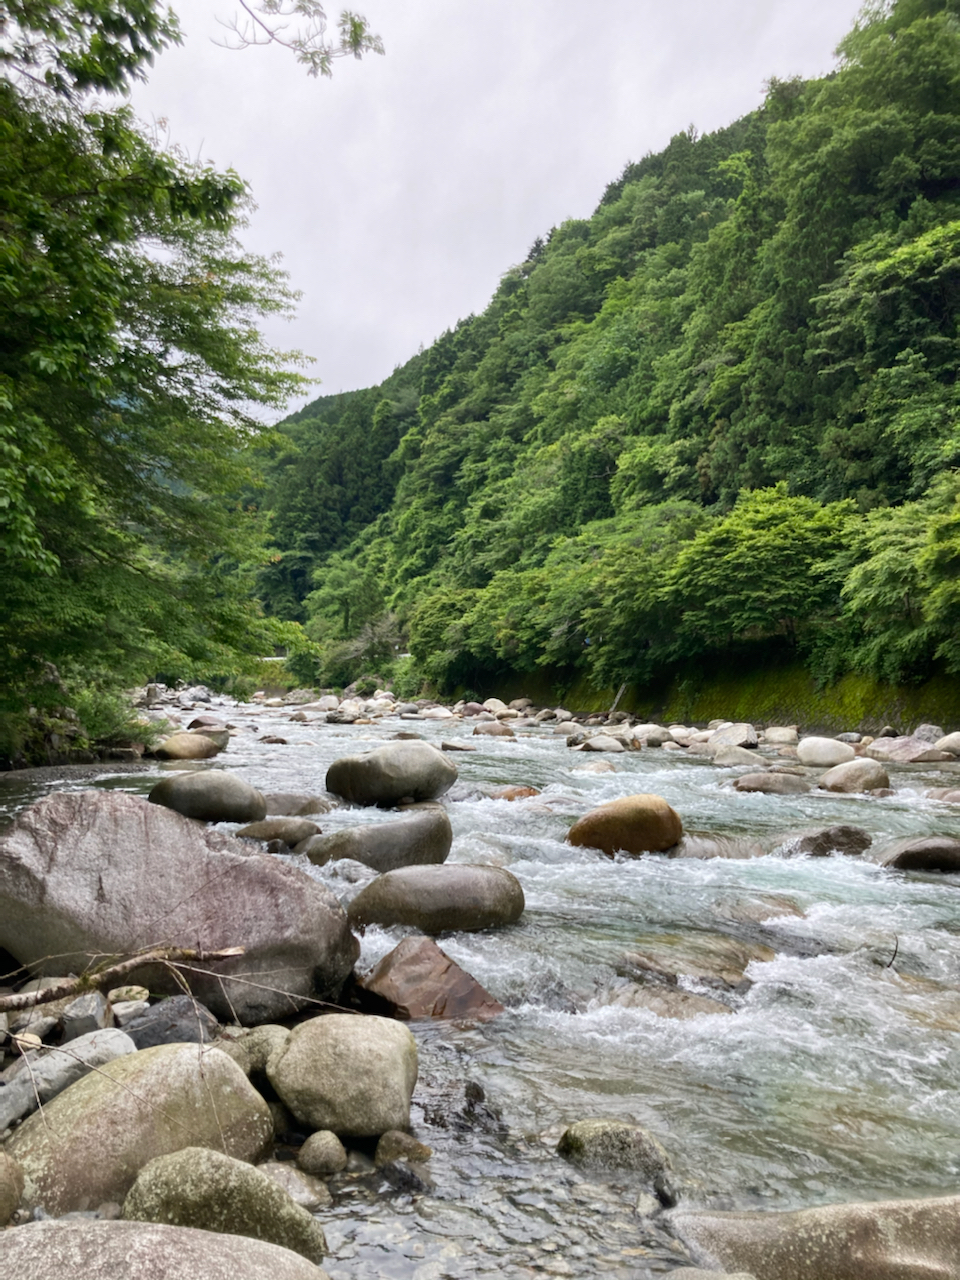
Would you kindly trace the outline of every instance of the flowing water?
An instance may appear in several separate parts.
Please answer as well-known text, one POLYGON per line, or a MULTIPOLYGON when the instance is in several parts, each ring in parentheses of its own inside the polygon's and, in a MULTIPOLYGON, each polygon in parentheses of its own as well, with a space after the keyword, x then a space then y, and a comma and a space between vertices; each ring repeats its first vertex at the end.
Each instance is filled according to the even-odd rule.
MULTIPOLYGON (((656 750, 612 756, 616 773, 576 773, 588 759, 548 732, 520 729, 516 740, 470 737, 470 722, 383 722, 350 726, 289 722, 289 710, 228 706, 222 712, 243 731, 217 763, 266 791, 320 792, 329 762, 413 728, 430 741, 467 739, 477 751, 451 755, 461 775, 447 803, 455 838, 450 860, 507 866, 522 882, 527 908, 519 924, 504 931, 445 936, 442 948, 508 1007, 503 1016, 481 1025, 413 1024, 422 1059, 413 1130, 435 1150, 417 1185, 388 1189, 379 1174, 337 1180, 335 1208, 322 1215, 332 1252, 326 1267, 333 1280, 440 1280, 444 1277, 566 1275, 641 1278, 664 1274, 685 1257, 631 1176, 584 1174, 557 1157, 554 1146, 567 1123, 596 1116, 636 1120, 658 1136, 671 1155, 674 1183, 687 1206, 791 1208, 834 1201, 955 1192, 960 1176, 960 877, 890 873, 869 859, 768 856, 746 860, 610 859, 563 843, 570 821, 599 803, 636 792, 658 793, 678 810, 688 831, 762 839, 769 848, 794 829, 854 822, 873 834, 875 851, 895 837, 960 832, 960 809, 922 798, 925 790, 955 780, 939 766, 905 766, 892 773, 895 794, 887 798, 740 794, 729 787, 739 770, 717 768, 705 759, 656 750), (731 1010, 676 1021, 624 1003, 621 956, 665 935, 688 941, 719 933, 765 943, 775 958, 750 963, 745 987, 719 996, 731 1010), (534 798, 510 802, 486 797, 492 783, 541 788, 534 798), (261 743, 263 734, 283 734, 287 745, 261 743)), ((52 786, 92 785, 89 778, 48 782, 38 775, 0 781, 0 813, 11 813, 52 786)), ((371 928, 363 938, 362 969, 396 945, 404 930, 371 928)), ((147 793, 162 765, 144 772, 104 774, 94 784, 147 793)), ((324 832, 393 816, 345 806, 320 819, 324 832)), ((357 890, 335 864, 319 869, 295 859, 344 899, 357 890)), ((717 988, 683 980, 686 989, 717 998, 717 988)))

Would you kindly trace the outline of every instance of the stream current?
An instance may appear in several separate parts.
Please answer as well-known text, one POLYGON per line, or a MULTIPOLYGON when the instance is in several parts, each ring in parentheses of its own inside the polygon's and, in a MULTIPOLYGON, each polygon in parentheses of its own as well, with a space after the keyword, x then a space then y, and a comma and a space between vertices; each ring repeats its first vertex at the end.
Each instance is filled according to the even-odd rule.
MULTIPOLYGON (((369 749, 404 729, 433 742, 464 740, 477 750, 450 755, 461 774, 446 802, 455 838, 449 861, 506 866, 522 882, 527 908, 519 924, 503 931, 443 936, 441 947, 508 1008, 499 1018, 481 1024, 413 1023, 422 1069, 412 1111, 414 1134, 435 1150, 418 1187, 387 1188, 379 1174, 337 1180, 334 1207, 320 1214, 331 1250, 324 1266, 333 1280, 429 1280, 550 1275, 648 1280, 687 1260, 631 1175, 600 1175, 575 1169, 554 1153, 562 1129, 579 1118, 606 1117, 638 1121, 663 1141, 684 1207, 788 1209, 836 1201, 954 1193, 960 1180, 960 877, 888 872, 869 860, 891 839, 937 833, 960 835, 960 808, 923 798, 924 790, 956 781, 938 765, 892 767, 892 797, 741 794, 729 787, 741 769, 719 769, 706 758, 653 749, 604 757, 573 752, 549 729, 518 729, 516 740, 471 737, 471 721, 401 723, 395 716, 364 726, 290 722, 291 710, 216 703, 211 708, 242 730, 216 762, 262 790, 322 793, 326 768, 339 756, 369 749), (792 830, 843 823, 863 826, 875 839, 867 858, 767 856, 745 860, 610 859, 563 843, 571 821, 600 803, 637 792, 658 793, 679 811, 687 831, 762 839, 770 847, 792 830), (677 1020, 617 1003, 619 957, 662 935, 692 942, 706 933, 763 941, 776 957, 748 965, 748 989, 724 993, 732 1012, 677 1020), (506 783, 538 787, 541 795, 513 802, 488 798, 482 791, 506 783), (611 759, 615 773, 580 773, 577 765, 611 759), (282 735, 287 744, 264 744, 263 735, 282 735)), ((146 795, 164 767, 156 762, 146 771, 44 781, 41 773, 0 776, 0 820, 54 787, 108 786, 146 795)), ((410 930, 370 928, 362 939, 361 970, 371 967, 410 930)), ((324 833, 396 815, 344 806, 318 819, 324 833)), ((345 901, 358 889, 335 863, 322 868, 291 858, 345 901)), ((716 989, 681 979, 688 991, 716 997, 716 989)))

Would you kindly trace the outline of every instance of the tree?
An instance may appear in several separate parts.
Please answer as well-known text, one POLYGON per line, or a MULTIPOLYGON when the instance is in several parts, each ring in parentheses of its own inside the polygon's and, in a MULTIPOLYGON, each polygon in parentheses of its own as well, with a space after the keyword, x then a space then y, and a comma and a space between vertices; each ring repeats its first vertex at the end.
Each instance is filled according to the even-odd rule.
POLYGON ((303 379, 294 369, 299 357, 267 349, 256 328, 260 315, 289 309, 294 300, 276 263, 244 253, 234 237, 250 198, 241 179, 162 148, 136 123, 128 109, 91 99, 91 90, 121 92, 177 34, 175 20, 149 0, 84 0, 56 5, 15 2, 1 35, 5 78, 0 81, 0 270, 0 557, 4 602, 0 623, 0 680, 4 708, 16 711, 42 695, 45 664, 116 680, 140 678, 159 669, 177 674, 234 669, 243 654, 261 653, 273 646, 251 593, 249 571, 261 554, 257 519, 238 502, 250 469, 250 445, 264 432, 258 409, 278 409, 303 379))

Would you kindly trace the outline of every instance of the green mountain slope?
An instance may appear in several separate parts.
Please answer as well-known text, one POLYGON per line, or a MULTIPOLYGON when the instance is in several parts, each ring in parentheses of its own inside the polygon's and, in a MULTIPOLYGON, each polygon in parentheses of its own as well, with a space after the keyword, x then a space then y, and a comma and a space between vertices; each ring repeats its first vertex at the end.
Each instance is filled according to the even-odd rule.
POLYGON ((800 654, 821 678, 852 670, 900 682, 959 667, 960 547, 957 308, 960 291, 960 1, 898 0, 870 11, 841 47, 837 72, 819 81, 773 83, 761 109, 713 135, 678 134, 664 151, 627 168, 589 219, 563 223, 504 276, 487 310, 462 322, 376 389, 318 400, 282 427, 290 447, 272 462, 262 503, 272 514, 277 557, 261 583, 270 610, 306 621, 327 680, 348 677, 408 640, 420 674, 442 685, 483 686, 511 672, 546 667, 608 683, 647 681, 692 661, 757 659, 764 653, 800 654))

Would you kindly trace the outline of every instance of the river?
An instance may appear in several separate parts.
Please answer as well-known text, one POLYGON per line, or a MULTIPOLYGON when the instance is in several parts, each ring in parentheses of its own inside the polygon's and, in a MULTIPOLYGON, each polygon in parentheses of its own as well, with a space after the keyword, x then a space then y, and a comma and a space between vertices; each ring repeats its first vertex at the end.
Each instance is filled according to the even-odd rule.
MULTIPOLYGON (((874 835, 874 851, 892 838, 933 833, 960 835, 960 809, 922 798, 925 790, 955 780, 933 765, 894 768, 892 797, 740 794, 729 785, 742 769, 717 768, 708 759, 655 749, 604 757, 573 752, 550 730, 518 729, 516 740, 472 737, 470 721, 334 725, 290 722, 290 710, 228 705, 212 708, 243 730, 217 762, 263 790, 320 792, 330 762, 413 729, 432 742, 467 740, 476 752, 450 754, 461 775, 447 803, 455 838, 450 860, 507 866, 522 882, 527 906, 520 924, 504 931, 446 936, 442 948, 509 1008, 494 1021, 477 1025, 413 1024, 422 1057, 413 1131, 434 1150, 425 1187, 386 1194, 378 1175, 339 1179, 335 1207, 322 1215, 332 1254, 325 1265, 333 1280, 438 1280, 478 1276, 594 1275, 636 1280, 663 1274, 684 1259, 665 1227, 635 1208, 643 1187, 627 1176, 611 1179, 576 1170, 554 1154, 566 1124, 593 1116, 633 1119, 656 1133, 671 1155, 675 1183, 686 1206, 792 1208, 835 1201, 955 1192, 960 1176, 960 877, 889 873, 868 858, 768 856, 745 860, 609 859, 563 843, 570 822, 599 803, 636 792, 658 793, 679 811, 688 831, 762 839, 769 845, 796 828, 855 822, 874 835), (717 933, 766 942, 776 955, 748 967, 749 988, 722 994, 732 1011, 676 1020, 616 1003, 622 954, 651 944, 677 944, 717 933), (539 787, 541 795, 512 802, 485 797, 492 783, 539 787), (614 761, 613 773, 579 773, 574 767, 602 758, 614 761), (466 1081, 480 1085, 486 1101, 463 1104, 466 1081), (263 735, 282 735, 287 744, 264 744, 263 735)), ((0 778, 0 815, 12 812, 50 788, 92 785, 89 777, 49 782, 34 774, 0 778)), ((361 967, 368 967, 394 946, 404 931, 370 928, 363 939, 361 967)), ((104 773, 93 783, 146 794, 164 765, 141 773, 104 773)), ((392 815, 345 807, 319 819, 325 833, 392 815)), ((355 890, 333 865, 320 869, 295 859, 342 897, 355 890)), ((716 997, 716 989, 687 981, 687 989, 716 997)))

